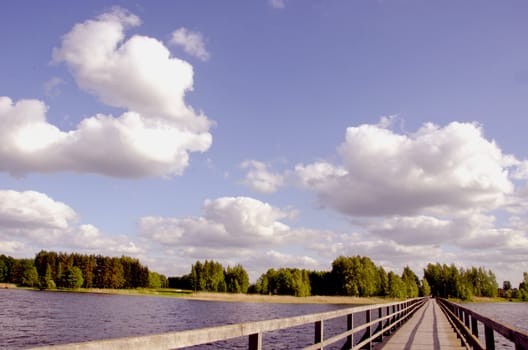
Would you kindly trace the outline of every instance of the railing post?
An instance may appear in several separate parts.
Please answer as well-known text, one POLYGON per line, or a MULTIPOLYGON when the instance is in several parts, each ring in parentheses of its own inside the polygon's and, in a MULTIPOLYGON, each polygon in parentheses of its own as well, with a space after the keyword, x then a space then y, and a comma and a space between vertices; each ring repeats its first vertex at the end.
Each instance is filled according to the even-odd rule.
MULTIPOLYGON (((323 338, 323 321, 321 320, 315 322, 315 329, 314 344, 317 344, 322 342, 323 338)), ((319 348, 317 349, 323 350, 323 348, 322 346, 319 348)))
MULTIPOLYGON (((349 331, 353 329, 353 314, 348 314, 347 317, 347 331, 349 331)), ((347 342, 345 348, 352 349, 354 344, 353 341, 353 334, 347 336, 347 342)))
MULTIPOLYGON (((389 318, 388 318, 384 326, 389 326, 391 325, 391 319, 393 317, 391 317, 389 318)), ((386 316, 389 316, 390 314, 390 308, 388 305, 386 308, 386 316)), ((391 327, 389 327, 387 331, 386 330, 386 335, 390 335, 391 333, 391 327)))
POLYGON ((256 334, 251 334, 249 337, 249 344, 248 349, 251 350, 262 350, 262 337, 261 333, 254 333, 256 334))
MULTIPOLYGON (((372 340, 368 338, 370 338, 372 335, 372 325, 370 325, 366 328, 366 332, 364 336, 365 339, 369 339, 369 342, 366 345, 366 349, 371 350, 372 346, 372 340)), ((370 309, 366 311, 366 322, 367 324, 371 322, 371 309, 370 309)))
POLYGON ((477 319, 475 319, 472 315, 471 320, 471 324, 472 334, 476 337, 478 338, 478 326, 477 319))
POLYGON ((383 340, 383 331, 382 331, 384 326, 383 323, 382 316, 383 318, 383 312, 382 307, 379 307, 378 310, 379 328, 380 333, 379 340, 381 343, 383 340))
POLYGON ((490 327, 486 325, 485 326, 485 336, 486 350, 495 350, 494 333, 493 329, 490 327))
POLYGON ((465 325, 468 329, 470 327, 469 312, 465 311, 464 314, 465 317, 464 318, 465 325))

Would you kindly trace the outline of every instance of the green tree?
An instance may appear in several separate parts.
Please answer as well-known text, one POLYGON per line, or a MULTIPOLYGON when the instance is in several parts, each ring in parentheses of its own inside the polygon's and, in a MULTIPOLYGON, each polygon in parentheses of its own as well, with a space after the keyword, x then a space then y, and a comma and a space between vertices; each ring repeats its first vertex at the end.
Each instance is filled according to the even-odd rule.
POLYGON ((274 293, 273 289, 271 288, 269 283, 270 281, 270 276, 275 274, 275 270, 273 269, 269 269, 268 271, 260 276, 255 285, 255 291, 256 293, 265 294, 270 294, 274 293))
POLYGON ((224 274, 224 270, 223 266, 219 263, 212 260, 210 261, 206 260, 204 264, 204 272, 205 286, 205 290, 217 292, 215 291, 225 292, 226 290, 225 278, 224 274))
POLYGON ((401 279, 405 285, 406 295, 406 297, 411 298, 413 298, 418 297, 419 293, 419 280, 415 273, 411 270, 409 266, 405 266, 404 270, 403 271, 401 279))
POLYGON ((423 297, 425 296, 429 296, 431 293, 431 289, 427 280, 428 279, 423 278, 421 282, 421 284, 419 296, 423 297))
POLYGON ((202 291, 206 289, 205 272, 202 264, 199 260, 196 263, 192 265, 191 271, 192 283, 192 288, 196 291, 202 291))
POLYGON ((39 282, 38 275, 36 268, 33 266, 34 267, 30 267, 24 271, 23 276, 21 283, 21 285, 31 287, 39 286, 38 285, 39 282))
POLYGON ((4 254, 0 255, 0 282, 8 283, 12 283, 13 273, 12 274, 13 267, 15 264, 15 259, 9 256, 3 255, 4 254))
POLYGON ((341 295, 355 296, 359 295, 359 288, 357 284, 357 279, 356 272, 358 268, 359 262, 354 258, 349 258, 344 256, 340 256, 332 262, 332 272, 333 278, 335 282, 336 294, 341 295))
POLYGON ((512 290, 511 282, 509 281, 503 281, 503 289, 506 291, 510 290, 511 288, 512 290))
POLYGON ((388 274, 389 290, 389 296, 393 298, 405 298, 407 293, 405 284, 402 280, 401 277, 394 273, 395 272, 390 271, 388 274))
POLYGON ((291 269, 292 281, 292 287, 294 296, 302 297, 311 296, 311 288, 310 283, 309 272, 306 270, 295 269, 291 269))
POLYGON ((12 271, 12 282, 22 286, 32 287, 37 286, 39 282, 38 273, 34 265, 34 259, 15 259, 12 271))
POLYGON ((335 294, 333 286, 336 284, 332 280, 331 272, 327 271, 309 271, 309 277, 310 283, 311 295, 330 295, 335 294))
POLYGON ((149 287, 152 288, 161 288, 162 284, 162 282, 159 274, 155 272, 149 272, 149 287))
POLYGON ((380 280, 380 284, 378 290, 376 294, 380 296, 385 296, 389 295, 389 284, 388 275, 384 269, 381 265, 378 269, 378 275, 380 280))
POLYGON ((524 291, 528 291, 528 272, 524 272, 523 275, 523 280, 519 285, 519 290, 524 291))
POLYGON ((75 289, 79 288, 83 285, 84 281, 82 274, 82 271, 76 266, 71 266, 73 267, 68 267, 65 271, 63 275, 63 286, 67 288, 70 288, 75 289))
POLYGON ((47 265, 46 263, 46 268, 45 272, 43 276, 39 276, 39 289, 43 290, 48 289, 55 289, 56 285, 52 277, 52 269, 49 263, 47 265))
POLYGON ((229 265, 225 273, 225 279, 227 287, 227 292, 234 293, 247 293, 249 286, 249 277, 247 271, 241 266, 243 265, 237 264, 232 269, 229 265))

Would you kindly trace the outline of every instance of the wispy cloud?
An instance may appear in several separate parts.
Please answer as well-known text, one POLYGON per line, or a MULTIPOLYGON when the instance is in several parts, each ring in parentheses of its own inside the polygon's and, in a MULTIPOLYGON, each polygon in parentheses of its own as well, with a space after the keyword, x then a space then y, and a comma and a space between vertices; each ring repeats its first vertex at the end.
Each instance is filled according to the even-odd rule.
POLYGON ((58 77, 53 77, 46 82, 45 81, 44 88, 44 92, 46 96, 51 97, 56 97, 60 95, 61 93, 60 86, 64 84, 65 84, 64 80, 58 77))
POLYGON ((269 2, 272 7, 276 9, 280 9, 285 8, 285 0, 269 0, 269 2))
POLYGON ((270 171, 269 169, 269 165, 259 161, 253 160, 248 160, 241 163, 240 167, 244 169, 248 169, 244 183, 246 185, 256 192, 269 194, 277 191, 279 187, 284 186, 284 175, 270 171))
POLYGON ((182 27, 173 32, 170 42, 171 44, 182 47, 186 53, 203 61, 206 61, 210 59, 210 53, 206 50, 203 35, 198 32, 194 32, 182 27))

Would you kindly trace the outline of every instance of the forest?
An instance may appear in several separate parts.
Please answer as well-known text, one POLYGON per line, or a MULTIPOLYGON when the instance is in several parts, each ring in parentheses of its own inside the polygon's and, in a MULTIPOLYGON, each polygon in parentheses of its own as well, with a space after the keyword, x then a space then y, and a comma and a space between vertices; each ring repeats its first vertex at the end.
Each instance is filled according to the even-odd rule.
POLYGON ((61 253, 41 251, 32 259, 17 259, 0 254, 0 283, 13 283, 22 286, 44 289, 67 288, 106 288, 121 289, 144 288, 173 288, 185 290, 236 293, 253 293, 273 295, 290 295, 302 297, 314 295, 330 295, 367 297, 372 296, 399 298, 409 298, 428 295, 465 300, 469 300, 474 297, 500 297, 528 300, 528 273, 524 272, 524 278, 518 288, 514 288, 509 281, 504 281, 500 289, 493 272, 482 267, 459 268, 452 264, 428 264, 423 270, 423 277, 419 278, 408 266, 404 267, 401 275, 378 266, 368 257, 356 256, 341 256, 332 261, 331 271, 313 271, 296 268, 271 268, 261 275, 254 284, 250 284, 248 273, 241 264, 225 267, 220 263, 212 260, 197 261, 192 265, 189 273, 183 276, 166 278, 164 275, 151 271, 137 259, 125 256, 117 257, 61 253))
POLYGON ((42 251, 37 253, 34 259, 17 259, 0 254, 0 282, 11 283, 28 287, 37 287, 41 289, 70 288, 102 288, 125 289, 145 287, 163 287, 168 285, 166 277, 155 272, 151 272, 136 259, 124 256, 120 257, 110 257, 99 255, 85 255, 74 253, 70 254, 42 251))
POLYGON ((423 278, 419 278, 407 265, 400 276, 392 271, 386 272, 382 266, 376 266, 370 258, 358 256, 347 257, 341 256, 333 260, 331 271, 316 271, 294 268, 269 269, 259 277, 256 283, 248 286, 247 273, 242 266, 224 269, 220 263, 213 261, 197 262, 192 265, 190 273, 179 277, 168 277, 169 287, 198 291, 254 293, 276 295, 291 295, 295 296, 326 295, 355 296, 363 297, 376 296, 398 298, 408 298, 429 295, 466 300, 476 297, 496 297, 501 290, 503 297, 528 300, 528 273, 524 273, 524 281, 516 289, 506 280, 500 290, 493 271, 480 267, 458 268, 454 265, 428 264, 423 271, 423 278))

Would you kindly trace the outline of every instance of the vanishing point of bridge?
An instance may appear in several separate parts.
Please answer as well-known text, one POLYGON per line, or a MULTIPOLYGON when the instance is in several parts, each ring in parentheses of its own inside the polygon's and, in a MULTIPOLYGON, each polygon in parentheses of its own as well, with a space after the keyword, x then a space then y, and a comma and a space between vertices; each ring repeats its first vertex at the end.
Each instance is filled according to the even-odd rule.
MULTIPOLYGON (((263 350, 263 337, 266 333, 300 326, 313 325, 313 344, 302 348, 306 350, 322 349, 326 347, 345 349, 383 349, 388 350, 413 349, 495 349, 495 337, 505 337, 515 350, 528 350, 528 333, 524 332, 481 315, 462 306, 443 299, 417 298, 399 302, 362 306, 321 313, 269 320, 145 336, 123 338, 44 347, 38 349, 61 350, 69 349, 78 350, 110 350, 177 349, 217 342, 235 338, 246 337, 249 350, 263 350), (335 319, 344 323, 345 331, 339 334, 326 336, 325 322, 335 319)), ((298 344, 290 344, 279 347, 285 349, 302 347, 298 344)), ((273 345, 269 348, 279 348, 273 345)))

